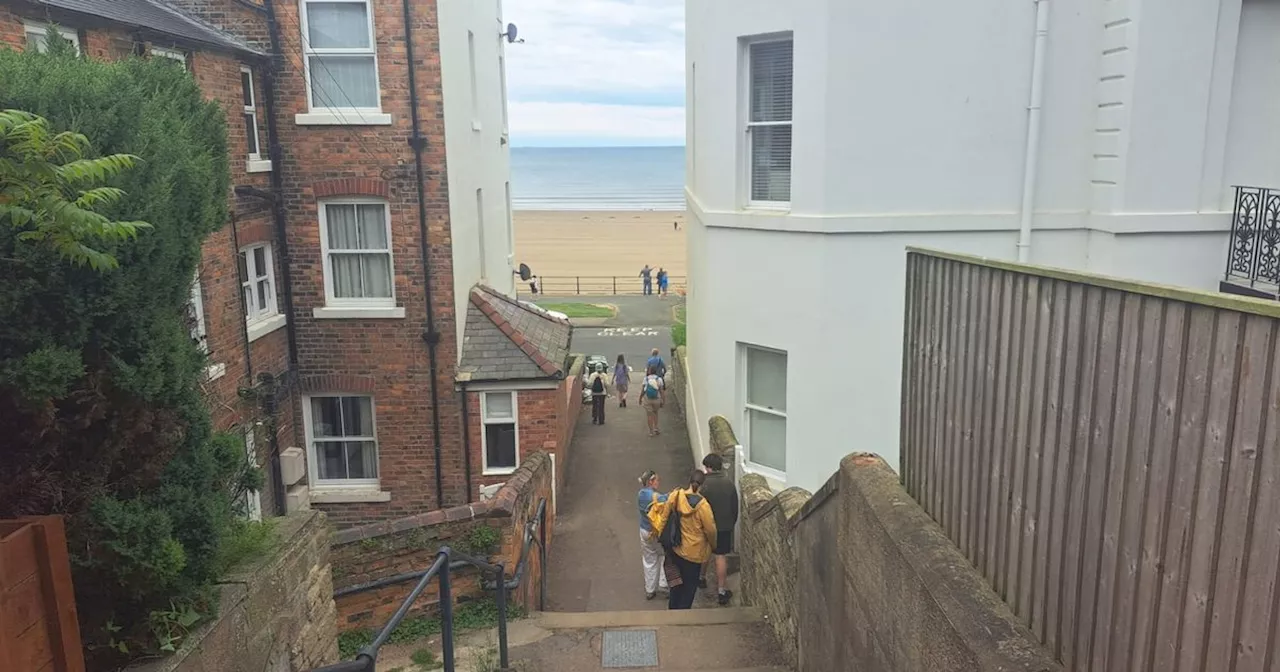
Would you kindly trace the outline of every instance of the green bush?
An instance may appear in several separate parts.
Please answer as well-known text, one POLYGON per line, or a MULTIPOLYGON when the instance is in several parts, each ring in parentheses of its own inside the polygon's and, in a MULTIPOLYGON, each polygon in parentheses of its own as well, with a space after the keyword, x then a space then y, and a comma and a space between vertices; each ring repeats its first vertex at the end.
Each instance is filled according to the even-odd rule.
POLYGON ((88 137, 92 156, 133 154, 139 163, 110 181, 126 195, 100 210, 106 218, 151 223, 133 239, 103 240, 98 249, 118 260, 118 268, 102 271, 64 260, 53 247, 20 240, 21 226, 0 226, 0 405, 0 436, 5 436, 4 477, 0 479, 0 517, 54 513, 66 515, 78 609, 91 670, 113 669, 126 660, 171 647, 191 626, 192 615, 207 615, 214 607, 212 585, 229 560, 222 543, 237 534, 235 501, 260 478, 248 467, 242 438, 214 434, 201 389, 206 359, 191 340, 186 307, 203 240, 226 220, 229 183, 225 123, 220 107, 205 100, 190 75, 165 59, 94 62, 58 49, 47 55, 0 50, 0 109, 18 109, 46 117, 54 131, 75 131, 88 137))

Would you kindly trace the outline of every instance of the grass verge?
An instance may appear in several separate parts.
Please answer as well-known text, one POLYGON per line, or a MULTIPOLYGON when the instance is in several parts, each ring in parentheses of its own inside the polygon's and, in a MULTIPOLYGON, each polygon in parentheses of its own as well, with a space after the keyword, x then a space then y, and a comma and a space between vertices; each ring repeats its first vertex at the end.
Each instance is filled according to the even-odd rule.
POLYGON ((563 313, 570 318, 606 318, 613 317, 615 311, 609 306, 581 303, 540 303, 535 304, 545 310, 563 313))
POLYGON ((675 321, 671 330, 673 342, 677 347, 686 345, 687 339, 686 314, 686 305, 683 304, 676 306, 674 313, 675 321))
MULTIPOLYGON (((496 601, 491 597, 458 604, 454 610, 454 626, 455 634, 471 630, 486 629, 498 626, 498 612, 496 601)), ((387 644, 405 644, 415 642, 441 632, 441 623, 438 616, 407 617, 391 634, 387 644)), ((365 646, 372 643, 375 633, 372 629, 360 629, 341 633, 338 638, 340 660, 350 660, 365 646)), ((525 617, 524 608, 511 603, 508 607, 508 620, 514 620, 525 617)))

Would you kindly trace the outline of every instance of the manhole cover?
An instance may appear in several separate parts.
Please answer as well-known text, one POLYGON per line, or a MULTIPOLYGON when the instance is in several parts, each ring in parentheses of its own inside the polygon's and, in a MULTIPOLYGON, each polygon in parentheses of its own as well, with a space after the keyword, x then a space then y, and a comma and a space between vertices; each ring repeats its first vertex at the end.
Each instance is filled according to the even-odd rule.
POLYGON ((656 630, 618 630, 603 632, 602 655, 602 668, 628 668, 657 667, 658 661, 656 630))

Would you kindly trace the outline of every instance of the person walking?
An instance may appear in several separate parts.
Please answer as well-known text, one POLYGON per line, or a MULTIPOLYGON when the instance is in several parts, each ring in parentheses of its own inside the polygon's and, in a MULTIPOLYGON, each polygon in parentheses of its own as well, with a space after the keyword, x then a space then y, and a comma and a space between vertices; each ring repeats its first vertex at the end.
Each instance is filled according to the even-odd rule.
POLYGON ((706 478, 702 471, 695 469, 690 474, 688 487, 672 491, 665 505, 667 517, 663 527, 658 530, 660 543, 665 540, 664 570, 669 588, 668 609, 691 609, 696 597, 701 567, 709 558, 717 536, 717 529, 711 506, 699 492, 706 478), (672 531, 663 534, 669 526, 672 531), (680 538, 675 539, 677 531, 680 538))
POLYGON ((652 348, 650 356, 646 363, 646 368, 650 367, 655 368, 659 377, 665 379, 667 368, 665 363, 660 354, 660 350, 657 348, 652 348))
POLYGON ((609 392, 609 382, 605 367, 606 363, 602 362, 597 365, 595 373, 590 377, 588 385, 592 395, 592 423, 600 425, 605 424, 605 402, 609 392))
POLYGON ((648 515, 652 506, 664 506, 669 495, 659 492, 660 482, 658 474, 652 470, 647 470, 640 478, 641 487, 637 496, 640 525, 640 536, 643 573, 646 599, 652 600, 658 591, 668 589, 666 577, 662 570, 663 549, 653 535, 653 524, 648 515))
MULTIPOLYGON (((699 492, 706 498, 713 512, 717 530, 717 536, 712 551, 713 561, 704 566, 704 576, 708 567, 714 563, 718 601, 721 606, 727 605, 732 597, 732 592, 727 587, 727 556, 733 552, 733 535, 739 512, 739 502, 738 493, 733 482, 726 474, 722 457, 714 452, 705 456, 702 462, 707 479, 699 492)), ((700 581, 699 586, 705 586, 704 582, 700 581)))
POLYGON ((663 379, 658 375, 655 367, 650 366, 647 370, 638 398, 646 413, 646 417, 650 437, 660 434, 659 425, 659 409, 665 404, 665 384, 663 379))
POLYGON ((664 268, 660 267, 657 273, 658 289, 660 297, 665 298, 667 295, 667 290, 669 279, 668 273, 666 272, 664 268))
POLYGON ((627 365, 623 354, 619 354, 613 372, 613 384, 619 399, 619 408, 626 408, 626 398, 629 388, 629 381, 630 369, 627 365))
POLYGON ((653 280, 652 278, 653 270, 647 263, 641 270, 639 275, 642 279, 643 293, 646 297, 653 294, 653 280))

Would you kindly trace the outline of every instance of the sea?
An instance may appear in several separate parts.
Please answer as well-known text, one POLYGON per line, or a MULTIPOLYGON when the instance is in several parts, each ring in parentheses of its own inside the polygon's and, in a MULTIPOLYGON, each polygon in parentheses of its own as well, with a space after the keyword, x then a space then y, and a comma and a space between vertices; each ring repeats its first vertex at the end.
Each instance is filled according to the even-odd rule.
POLYGON ((574 210, 685 211, 684 185, 685 171, 685 147, 631 147, 553 148, 513 147, 511 151, 511 178, 512 206, 514 210, 574 210))

